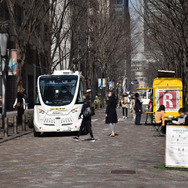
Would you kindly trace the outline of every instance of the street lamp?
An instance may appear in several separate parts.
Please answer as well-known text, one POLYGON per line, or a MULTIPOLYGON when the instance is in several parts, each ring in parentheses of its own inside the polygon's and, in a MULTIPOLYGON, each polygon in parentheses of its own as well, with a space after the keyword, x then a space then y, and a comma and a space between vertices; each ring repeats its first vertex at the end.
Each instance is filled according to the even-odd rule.
POLYGON ((0 46, 1 62, 2 79, 2 129, 4 126, 4 119, 6 116, 6 61, 7 55, 6 57, 7 52, 8 36, 9 38, 8 29, 9 23, 6 21, 1 21, 0 24, 0 46))

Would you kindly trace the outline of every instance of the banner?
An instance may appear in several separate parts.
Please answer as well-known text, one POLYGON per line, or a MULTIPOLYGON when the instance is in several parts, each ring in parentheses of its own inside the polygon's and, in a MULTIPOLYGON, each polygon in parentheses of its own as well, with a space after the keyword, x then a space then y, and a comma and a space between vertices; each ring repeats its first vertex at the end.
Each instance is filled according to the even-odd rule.
POLYGON ((114 86, 114 82, 112 81, 110 81, 109 84, 109 90, 113 90, 114 86))
POLYGON ((9 56, 8 71, 8 75, 16 75, 17 73, 17 51, 13 49, 11 50, 9 50, 9 56))
POLYGON ((106 87, 106 80, 107 79, 103 78, 103 87, 106 87))
POLYGON ((168 112, 176 112, 178 111, 180 106, 179 101, 180 99, 179 94, 179 90, 177 89, 158 89, 157 92, 157 109, 158 109, 160 105, 164 105, 165 107, 165 111, 168 112))
POLYGON ((188 126, 168 126, 167 124, 166 137, 166 142, 165 161, 165 166, 168 167, 177 167, 188 168, 188 126))

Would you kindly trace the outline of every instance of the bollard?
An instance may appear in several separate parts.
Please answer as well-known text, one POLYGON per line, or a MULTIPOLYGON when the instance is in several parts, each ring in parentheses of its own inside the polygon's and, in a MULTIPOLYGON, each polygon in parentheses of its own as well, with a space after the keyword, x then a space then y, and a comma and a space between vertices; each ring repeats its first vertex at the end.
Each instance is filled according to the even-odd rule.
POLYGON ((13 119, 13 133, 16 134, 18 133, 17 120, 17 116, 14 116, 13 119))
POLYGON ((6 116, 4 119, 4 137, 8 137, 8 118, 6 116))
POLYGON ((22 118, 22 131, 26 131, 26 126, 25 119, 25 115, 23 113, 22 118))

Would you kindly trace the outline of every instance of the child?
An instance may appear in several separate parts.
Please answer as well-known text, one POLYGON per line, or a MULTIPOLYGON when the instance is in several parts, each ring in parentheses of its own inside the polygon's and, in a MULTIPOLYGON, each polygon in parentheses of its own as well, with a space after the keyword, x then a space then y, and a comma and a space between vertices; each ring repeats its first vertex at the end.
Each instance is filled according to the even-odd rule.
POLYGON ((178 112, 179 112, 180 116, 176 118, 178 118, 178 120, 176 121, 172 121, 173 124, 181 125, 185 124, 185 117, 186 119, 187 115, 185 115, 185 109, 184 108, 180 108, 178 112))

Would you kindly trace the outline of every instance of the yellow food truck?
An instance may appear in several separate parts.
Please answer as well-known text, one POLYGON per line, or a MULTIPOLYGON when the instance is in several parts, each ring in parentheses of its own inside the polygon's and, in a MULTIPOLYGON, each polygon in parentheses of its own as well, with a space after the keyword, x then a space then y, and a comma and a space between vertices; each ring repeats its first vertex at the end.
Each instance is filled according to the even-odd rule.
POLYGON ((182 108, 183 104, 183 91, 182 93, 183 88, 182 81, 180 78, 168 77, 158 77, 160 78, 155 78, 153 82, 153 112, 156 112, 160 105, 164 105, 165 107, 165 116, 167 120, 168 118, 166 117, 172 116, 176 117, 179 115, 178 112, 179 109, 182 108))
MULTIPOLYGON (((153 80, 153 87, 151 88, 145 88, 146 89, 152 89, 153 97, 152 112, 149 113, 155 113, 158 109, 160 105, 164 105, 165 107, 165 117, 166 121, 171 121, 172 116, 175 117, 179 116, 179 112, 178 114, 179 109, 183 107, 183 87, 182 80, 179 78, 175 78, 175 72, 173 71, 169 71, 159 70, 158 73, 158 77, 153 80)), ((140 88, 138 88, 143 90, 144 88, 140 88)))

